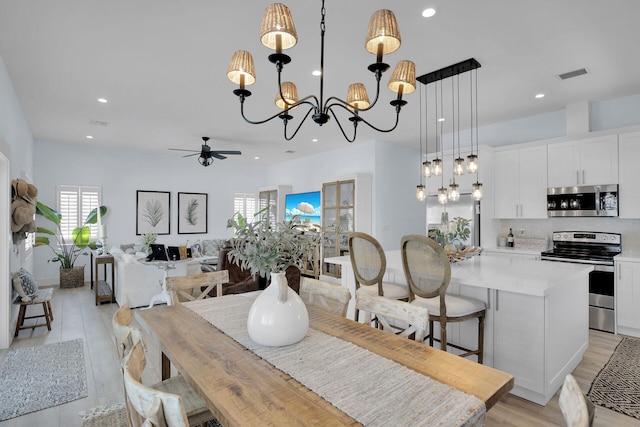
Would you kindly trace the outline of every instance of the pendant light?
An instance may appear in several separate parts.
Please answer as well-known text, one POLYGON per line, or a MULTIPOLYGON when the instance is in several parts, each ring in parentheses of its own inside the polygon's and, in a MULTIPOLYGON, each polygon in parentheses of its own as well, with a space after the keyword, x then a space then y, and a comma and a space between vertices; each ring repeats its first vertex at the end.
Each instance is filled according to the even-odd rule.
MULTIPOLYGON (((419 180, 420 182, 416 189, 416 199, 421 202, 426 199, 426 189, 422 182, 422 165, 420 165, 419 170, 419 180)), ((419 161, 423 160, 422 159, 422 136, 423 132, 422 119, 422 93, 424 89, 420 87, 420 93, 419 91, 420 99, 420 106, 419 113, 420 111, 419 122, 420 126, 419 139, 419 161)))
MULTIPOLYGON (((456 107, 457 103, 455 101, 454 86, 453 77, 451 80, 451 87, 452 119, 452 133, 451 131, 452 139, 452 144, 453 150, 455 153, 456 137, 456 107)), ((455 183, 455 178, 457 174, 455 173, 456 165, 456 159, 454 159, 453 168, 452 182, 449 187, 447 196, 449 201, 455 202, 459 200, 460 196, 459 185, 455 183)), ((458 133, 458 145, 459 143, 459 131, 458 133)), ((459 110, 458 112, 458 123, 459 121, 459 110)))
MULTIPOLYGON (((474 200, 479 201, 483 199, 483 193, 482 184, 478 182, 478 172, 477 155, 476 157, 476 167, 475 165, 476 182, 472 186, 472 196, 474 200)), ((477 77, 477 69, 475 72, 475 137, 477 152, 479 152, 478 125, 478 106, 477 77)))
POLYGON ((438 116, 438 85, 436 84, 434 88, 435 91, 434 96, 435 101, 436 135, 436 158, 432 162, 432 166, 431 174, 434 176, 441 176, 443 171, 442 159, 439 157, 438 146, 442 147, 441 134, 439 139, 438 132, 439 124, 443 123, 438 116))
MULTIPOLYGON (((470 174, 476 174, 478 170, 478 157, 474 153, 473 139, 474 133, 474 119, 473 96, 473 83, 472 74, 470 71, 469 76, 469 83, 470 87, 469 91, 470 95, 470 115, 471 119, 470 128, 471 153, 467 157, 467 169, 470 174)), ((477 128, 477 121, 476 126, 477 128)), ((477 77, 477 71, 476 74, 477 77)))
POLYGON ((460 92, 459 73, 456 77, 457 93, 457 116, 458 116, 456 133, 457 131, 457 143, 458 155, 454 162, 454 170, 453 168, 454 175, 460 176, 464 174, 465 168, 465 160, 461 157, 460 148, 460 92))
MULTIPOLYGON (((438 190, 438 199, 439 203, 445 205, 448 200, 448 189, 444 185, 444 177, 442 165, 442 160, 439 158, 434 160, 434 169, 435 167, 436 160, 438 160, 439 169, 439 173, 434 173, 435 176, 441 176, 441 186, 438 190)), ((443 117, 441 118, 437 117, 437 107, 438 103, 437 98, 437 84, 436 86, 436 116, 437 137, 436 141, 439 141, 441 152, 442 157, 444 157, 443 143, 442 139, 444 119, 443 117)), ((442 92, 442 83, 440 80, 440 110, 443 111, 442 92)))

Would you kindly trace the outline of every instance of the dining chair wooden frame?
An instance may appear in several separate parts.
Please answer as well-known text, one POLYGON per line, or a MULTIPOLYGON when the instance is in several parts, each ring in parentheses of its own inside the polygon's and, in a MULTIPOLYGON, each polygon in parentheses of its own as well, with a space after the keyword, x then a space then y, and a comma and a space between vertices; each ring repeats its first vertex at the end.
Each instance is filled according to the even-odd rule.
POLYGON ((351 295, 350 291, 344 286, 317 279, 307 277, 303 277, 300 286, 300 296, 306 305, 313 306, 341 316, 346 317, 347 310, 351 295))
POLYGON ((448 346, 464 352, 460 356, 465 357, 476 355, 479 364, 483 364, 484 336, 484 321, 486 314, 486 305, 482 301, 466 297, 447 295, 446 291, 451 279, 451 268, 450 261, 443 248, 431 238, 423 235, 406 235, 401 240, 401 257, 406 280, 409 286, 410 301, 424 306, 429 309, 429 344, 433 347, 433 341, 440 341, 442 351, 447 351, 448 346), (448 323, 462 322, 473 319, 478 319, 478 348, 474 350, 456 343, 448 343, 446 327, 448 323), (449 305, 457 307, 465 306, 460 315, 448 313, 447 300, 449 305), (435 339, 433 326, 434 322, 440 322, 440 339, 435 339), (411 256, 407 255, 409 250, 413 250, 417 253, 411 256), (422 270, 419 275, 418 267, 422 270), (416 301, 416 296, 421 297, 416 301), (407 249, 410 245, 413 249, 407 249), (433 301, 436 297, 439 301, 433 301))
MULTIPOLYGON (((355 286, 356 294, 363 291, 371 294, 375 294, 389 298, 408 301, 409 297, 408 291, 403 287, 395 284, 382 282, 386 271, 386 257, 383 249, 380 243, 372 236, 366 233, 360 232, 351 232, 348 237, 349 254, 355 279, 355 286)), ((359 317, 359 311, 356 307, 354 320, 358 321, 359 317)))
POLYGON ((185 276, 171 277, 166 278, 167 288, 173 304, 188 301, 203 299, 209 296, 210 292, 216 288, 216 297, 222 296, 222 285, 229 282, 229 272, 226 270, 221 270, 185 276))
POLYGON ((370 314, 375 314, 379 328, 386 332, 409 338, 413 337, 417 342, 423 342, 426 336, 429 319, 428 309, 405 301, 395 300, 365 293, 359 293, 356 297, 356 307, 360 310, 367 312, 367 317, 370 318, 370 314))

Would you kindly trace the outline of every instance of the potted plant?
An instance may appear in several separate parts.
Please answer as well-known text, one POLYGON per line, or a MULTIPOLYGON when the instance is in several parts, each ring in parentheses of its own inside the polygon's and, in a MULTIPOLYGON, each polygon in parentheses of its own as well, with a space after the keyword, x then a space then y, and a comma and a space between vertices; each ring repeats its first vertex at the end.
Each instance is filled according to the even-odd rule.
MULTIPOLYGON (((43 227, 37 227, 36 232, 35 244, 36 247, 43 246, 49 246, 54 253, 54 257, 47 261, 60 263, 60 287, 65 288, 84 286, 84 265, 77 267, 75 265, 77 259, 88 246, 91 249, 96 249, 96 242, 90 242, 90 224, 96 224, 98 219, 97 208, 92 210, 86 218, 83 225, 73 230, 71 239, 65 239, 60 226, 62 217, 60 213, 52 209, 46 205, 38 201, 36 205, 36 214, 41 216, 53 223, 56 227, 55 230, 43 227), (53 236, 53 241, 47 236, 53 236)), ((104 216, 107 212, 106 206, 100 206, 100 216, 104 216)))
POLYGON ((252 273, 271 279, 271 283, 256 299, 250 311, 247 324, 249 335, 255 343, 270 346, 280 346, 292 344, 301 340, 306 334, 308 327, 308 314, 304 303, 296 292, 289 288, 285 274, 285 270, 292 265, 302 268, 306 256, 313 247, 315 241, 320 239, 321 233, 314 234, 312 239, 302 238, 304 227, 299 217, 295 216, 290 220, 279 223, 274 227, 269 226, 268 211, 264 209, 255 214, 253 222, 248 222, 245 217, 238 213, 228 220, 227 228, 234 228, 236 237, 232 241, 233 248, 229 253, 229 260, 243 268, 250 269, 252 273))
POLYGON ((452 262, 470 258, 480 253, 480 249, 473 246, 465 246, 463 243, 469 239, 471 232, 469 225, 471 220, 460 217, 456 217, 447 224, 437 229, 429 230, 428 236, 440 244, 444 249, 452 262))

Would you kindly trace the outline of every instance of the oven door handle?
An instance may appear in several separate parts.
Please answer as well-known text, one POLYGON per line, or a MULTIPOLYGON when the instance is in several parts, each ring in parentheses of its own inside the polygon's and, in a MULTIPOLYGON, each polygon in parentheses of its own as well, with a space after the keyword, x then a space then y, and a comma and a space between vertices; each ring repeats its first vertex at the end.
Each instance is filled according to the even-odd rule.
POLYGON ((600 208, 601 208, 600 203, 600 186, 595 186, 595 198, 596 204, 595 202, 596 211, 596 215, 599 216, 601 215, 600 208))

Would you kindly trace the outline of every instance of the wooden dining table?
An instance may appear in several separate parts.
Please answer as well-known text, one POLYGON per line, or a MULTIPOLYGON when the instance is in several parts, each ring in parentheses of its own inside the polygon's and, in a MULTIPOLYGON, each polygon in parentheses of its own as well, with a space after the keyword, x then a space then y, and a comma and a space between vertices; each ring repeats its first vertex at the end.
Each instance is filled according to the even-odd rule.
MULTIPOLYGON (((201 397, 218 420, 224 425, 252 426, 259 425, 361 425, 359 422, 287 374, 245 347, 197 314, 185 304, 158 306, 152 309, 137 311, 136 316, 145 331, 158 341, 161 352, 162 375, 165 380, 170 374, 171 363, 201 397)), ((310 328, 353 344, 448 386, 478 398, 488 410, 514 387, 513 376, 409 339, 399 337, 313 307, 308 307, 310 328)), ((224 304, 232 298, 249 298, 241 295, 230 295, 209 299, 199 302, 209 304, 224 304)), ((385 403, 381 397, 380 406, 385 403)))

